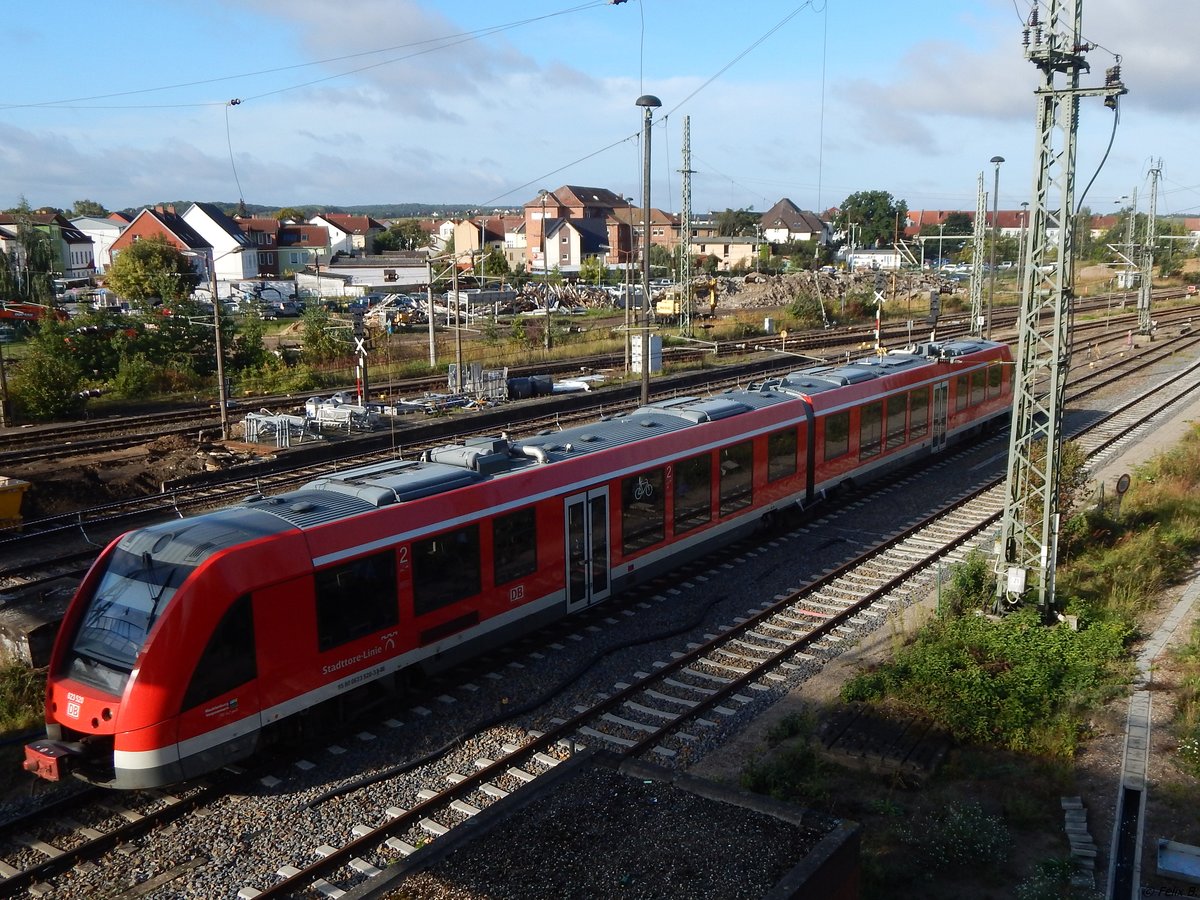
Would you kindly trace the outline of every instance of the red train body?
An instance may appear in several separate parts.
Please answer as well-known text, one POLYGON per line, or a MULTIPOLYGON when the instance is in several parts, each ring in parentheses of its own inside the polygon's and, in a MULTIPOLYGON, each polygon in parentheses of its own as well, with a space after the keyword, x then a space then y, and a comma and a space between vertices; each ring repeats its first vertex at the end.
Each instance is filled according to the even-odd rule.
POLYGON ((594 423, 528 439, 484 438, 427 452, 420 461, 390 461, 321 478, 296 491, 130 532, 105 548, 84 580, 64 619, 51 660, 46 706, 47 738, 27 745, 25 768, 52 781, 69 772, 99 785, 138 789, 186 780, 247 756, 270 741, 288 737, 330 703, 409 674, 440 667, 551 619, 570 614, 753 528, 764 515, 811 500, 848 480, 865 480, 1002 420, 1012 404, 1008 347, 986 341, 957 341, 837 366, 814 367, 715 397, 667 400, 594 423))

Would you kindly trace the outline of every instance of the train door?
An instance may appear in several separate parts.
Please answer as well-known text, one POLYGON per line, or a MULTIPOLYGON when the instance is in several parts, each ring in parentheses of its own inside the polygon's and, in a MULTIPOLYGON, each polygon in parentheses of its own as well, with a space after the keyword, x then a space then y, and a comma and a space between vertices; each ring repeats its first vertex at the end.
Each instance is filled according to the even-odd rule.
POLYGON ((609 517, 608 488, 603 487, 567 498, 565 506, 567 601, 567 611, 572 612, 608 597, 611 591, 610 578, 609 517))
POLYGON ((931 447, 933 453, 937 453, 944 449, 946 443, 948 412, 948 381, 934 384, 933 392, 932 442, 931 447))

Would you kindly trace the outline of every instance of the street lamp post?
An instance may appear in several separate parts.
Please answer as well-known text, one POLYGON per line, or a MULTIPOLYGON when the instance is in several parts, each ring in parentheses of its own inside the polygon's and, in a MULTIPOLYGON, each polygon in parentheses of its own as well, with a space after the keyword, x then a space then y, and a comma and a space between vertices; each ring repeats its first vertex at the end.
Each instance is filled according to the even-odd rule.
POLYGON ((600 288, 603 282, 606 271, 607 252, 611 249, 609 245, 605 244, 600 244, 597 249, 598 253, 597 259, 599 263, 597 275, 597 287, 600 288))
POLYGON ((550 192, 543 189, 538 192, 541 204, 541 215, 540 224, 543 277, 543 291, 545 300, 544 307, 545 314, 544 329, 544 350, 549 351, 551 347, 550 324, 550 297, 548 287, 548 248, 546 236, 546 199, 550 192))
POLYGON ((650 292, 649 288, 650 270, 649 244, 650 240, 650 217, 651 129, 653 110, 662 106, 661 101, 654 95, 644 95, 638 98, 635 105, 644 108, 643 143, 643 267, 642 273, 644 314, 641 338, 641 394, 640 401, 643 406, 649 404, 650 361, 649 308, 650 292))
POLYGON ((633 201, 632 197, 625 198, 629 211, 629 245, 624 264, 624 359, 626 376, 631 372, 631 331, 632 325, 631 310, 633 285, 632 287, 631 271, 634 258, 634 235, 632 205, 633 201))
POLYGON ((990 162, 994 165, 994 186, 992 230, 992 240, 989 265, 990 270, 989 287, 985 331, 985 338, 990 340, 991 334, 992 311, 995 286, 995 261, 998 230, 998 182, 1000 165, 1006 160, 998 155, 991 158, 990 162))

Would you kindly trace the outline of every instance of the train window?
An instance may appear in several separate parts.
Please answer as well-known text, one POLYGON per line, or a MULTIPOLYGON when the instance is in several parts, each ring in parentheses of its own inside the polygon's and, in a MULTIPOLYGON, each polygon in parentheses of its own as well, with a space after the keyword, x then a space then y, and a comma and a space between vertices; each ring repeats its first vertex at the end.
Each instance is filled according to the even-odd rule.
POLYGON ((628 555, 660 542, 665 539, 665 521, 664 470, 660 468, 623 479, 621 483, 622 505, 621 517, 623 554, 628 555))
POLYGON ((882 419, 883 415, 882 400, 864 405, 861 409, 860 418, 860 459, 865 459, 878 455, 881 449, 882 427, 882 419))
POLYGON ((481 581, 480 576, 479 525, 474 524, 412 543, 414 611, 416 615, 422 615, 479 593, 481 581))
POLYGON ((753 471, 753 442, 748 441, 723 449, 720 454, 720 515, 726 516, 751 505, 752 501, 753 471))
POLYGON ((955 410, 960 411, 966 408, 968 404, 969 392, 969 377, 965 375, 956 376, 955 383, 955 410))
POLYGON ((975 406, 984 402, 986 395, 986 386, 987 372, 982 369, 971 372, 971 382, 970 405, 975 406))
POLYGON ((182 709, 188 710, 228 692, 256 678, 256 656, 251 599, 249 595, 243 595, 234 601, 218 623, 202 654, 184 695, 182 709))
POLYGON ((791 428, 768 434, 768 470, 767 477, 769 482, 793 475, 797 472, 797 434, 795 428, 791 428))
POLYGON ((907 398, 903 396, 893 396, 887 399, 887 414, 886 449, 891 450, 902 446, 906 441, 907 398))
POLYGON ((923 387, 911 391, 909 395, 909 403, 910 439, 914 440, 923 437, 928 433, 929 411, 929 387, 923 387))
POLYGON ((314 576, 318 633, 318 649, 322 652, 363 636, 398 623, 398 608, 394 551, 389 550, 316 572, 314 576))
POLYGON ((674 509, 673 524, 675 534, 681 534, 711 521, 711 496, 712 462, 710 453, 679 461, 674 467, 674 509))
POLYGON ((989 367, 987 374, 988 382, 987 394, 989 398, 995 398, 1001 396, 1003 388, 1003 366, 998 364, 994 364, 989 367))
POLYGON ((824 458, 828 461, 846 454, 849 448, 849 411, 828 416, 825 420, 825 449, 824 458))
POLYGON ((535 508, 531 507, 493 519, 494 584, 501 585, 530 575, 537 571, 537 536, 535 508))

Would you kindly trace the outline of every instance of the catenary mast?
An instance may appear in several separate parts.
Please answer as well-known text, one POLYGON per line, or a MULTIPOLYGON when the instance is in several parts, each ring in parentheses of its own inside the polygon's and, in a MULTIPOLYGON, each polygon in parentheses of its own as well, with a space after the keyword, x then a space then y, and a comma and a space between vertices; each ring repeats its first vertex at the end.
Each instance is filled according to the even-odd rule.
POLYGON ((1115 110, 1118 96, 1127 92, 1120 81, 1119 64, 1107 70, 1104 87, 1080 88, 1080 76, 1089 69, 1084 54, 1091 49, 1081 38, 1082 0, 1048 0, 1033 7, 1024 36, 1026 57, 1038 68, 1042 80, 1037 90, 1037 137, 1029 235, 1023 274, 1018 343, 1013 380, 1014 403, 1009 447, 1005 502, 997 563, 997 606, 1014 603, 1033 590, 1045 615, 1054 611, 1054 579, 1059 517, 1059 467, 1066 381, 1070 362, 1069 326, 1073 286, 1073 234, 1077 116, 1080 97, 1104 96, 1106 105, 1115 110), (1044 24, 1039 17, 1042 6, 1049 10, 1044 24))

